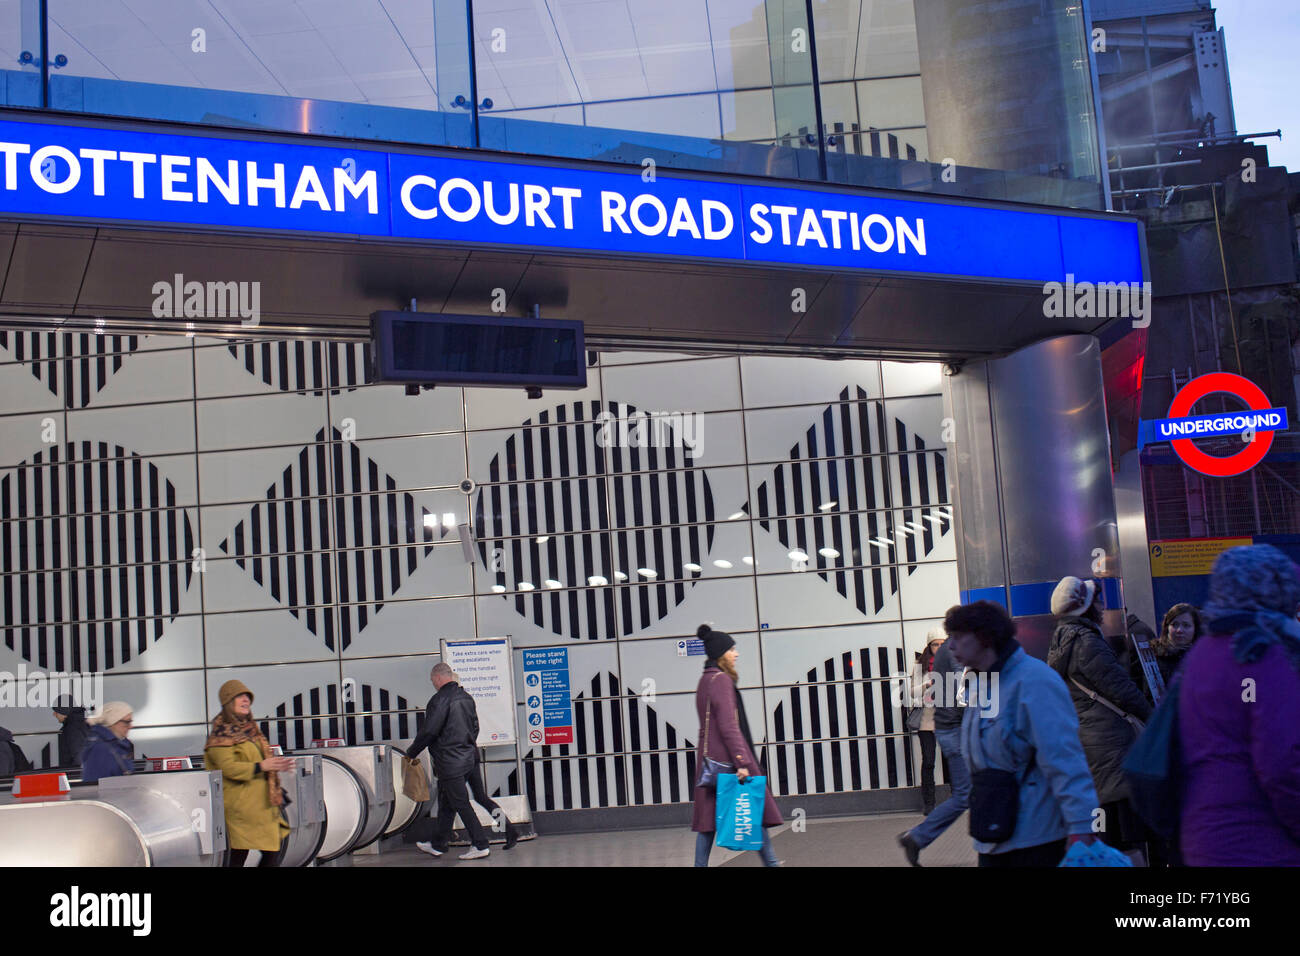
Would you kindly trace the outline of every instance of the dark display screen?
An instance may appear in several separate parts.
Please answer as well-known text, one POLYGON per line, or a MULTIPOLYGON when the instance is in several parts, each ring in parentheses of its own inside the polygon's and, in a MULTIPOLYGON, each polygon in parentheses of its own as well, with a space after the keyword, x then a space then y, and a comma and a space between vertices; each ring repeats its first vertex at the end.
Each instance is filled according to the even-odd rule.
POLYGON ((506 387, 537 385, 578 388, 586 385, 586 360, 581 323, 573 321, 462 316, 424 315, 416 313, 382 312, 372 315, 377 378, 381 381, 413 383, 480 384, 506 387))

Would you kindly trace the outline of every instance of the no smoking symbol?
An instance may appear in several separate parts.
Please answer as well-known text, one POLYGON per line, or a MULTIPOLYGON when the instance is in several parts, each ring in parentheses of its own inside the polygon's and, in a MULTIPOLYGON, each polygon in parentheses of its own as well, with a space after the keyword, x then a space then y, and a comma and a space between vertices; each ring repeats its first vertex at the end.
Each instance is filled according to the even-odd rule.
POLYGON ((543 738, 542 732, 538 730, 531 730, 529 733, 529 739, 531 743, 537 744, 542 742, 543 738))

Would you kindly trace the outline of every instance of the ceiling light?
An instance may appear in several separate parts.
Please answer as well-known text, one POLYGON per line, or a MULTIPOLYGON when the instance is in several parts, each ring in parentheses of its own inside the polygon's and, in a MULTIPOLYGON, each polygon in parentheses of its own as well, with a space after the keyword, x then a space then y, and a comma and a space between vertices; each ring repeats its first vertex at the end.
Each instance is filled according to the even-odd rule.
POLYGON ((531 591, 535 590, 535 585, 529 582, 523 581, 525 582, 519 582, 517 586, 519 590, 524 591, 531 591))
POLYGON ((507 590, 503 585, 495 584, 490 587, 493 593, 503 593, 507 590))
POLYGON ((702 572, 702 566, 693 562, 687 562, 682 566, 686 570, 695 573, 702 572))
POLYGON ((651 578, 655 578, 659 575, 656 570, 648 568, 638 568, 638 573, 644 577, 651 578))
POLYGON ((454 513, 444 513, 442 516, 442 523, 444 527, 450 529, 456 527, 456 517, 454 513))
POLYGON ((819 506, 819 510, 824 511, 830 510, 836 507, 837 503, 836 501, 830 501, 819 506))
POLYGON ((729 569, 733 567, 732 563, 724 559, 718 559, 713 562, 714 566, 724 569, 729 569))
POLYGON ((614 574, 615 579, 621 581, 625 581, 628 579, 628 575, 621 571, 615 571, 614 574))
POLYGON ((594 575, 587 578, 589 586, 595 587, 607 585, 609 583, 607 578, 599 575, 594 575))
POLYGON ((836 558, 840 556, 840 552, 833 548, 827 547, 818 550, 819 554, 828 558, 836 558))
POLYGON ((548 589, 558 589, 563 586, 560 581, 552 579, 546 579, 544 583, 548 589))
POLYGON ((741 519, 745 517, 745 513, 743 511, 739 511, 729 516, 728 520, 736 520, 741 519))
POLYGON ((543 536, 538 536, 535 540, 536 543, 541 544, 545 543, 549 540, 550 536, 548 535, 541 535, 543 536))
POLYGON ((745 556, 741 558, 742 562, 747 565, 753 566, 754 560, 752 556, 745 556))
POLYGON ((808 556, 802 549, 796 549, 788 552, 788 558, 793 561, 805 561, 809 560, 808 556))

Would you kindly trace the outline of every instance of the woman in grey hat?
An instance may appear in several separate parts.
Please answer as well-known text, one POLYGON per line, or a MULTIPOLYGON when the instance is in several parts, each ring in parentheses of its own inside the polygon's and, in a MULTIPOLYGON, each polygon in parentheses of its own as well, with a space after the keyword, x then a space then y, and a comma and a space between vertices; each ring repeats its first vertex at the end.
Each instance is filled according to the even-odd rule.
MULTIPOLYGON (((700 721, 699 746, 696 757, 696 780, 706 757, 730 766, 742 781, 750 775, 763 775, 763 770, 756 756, 740 690, 736 663, 739 657, 734 640, 730 635, 702 624, 696 633, 704 645, 707 659, 696 692, 696 706, 700 721)), ((716 789, 696 785, 694 793, 693 831, 697 833, 695 867, 707 867, 716 827, 716 789)), ((783 821, 769 787, 766 791, 762 823, 764 829, 761 856, 765 866, 781 866, 773 851, 767 828, 780 825, 783 821)))
POLYGON ((83 782, 95 782, 106 777, 131 774, 134 770, 134 746, 128 738, 133 722, 133 710, 129 704, 119 701, 112 701, 103 705, 101 711, 89 719, 91 727, 81 759, 83 782))

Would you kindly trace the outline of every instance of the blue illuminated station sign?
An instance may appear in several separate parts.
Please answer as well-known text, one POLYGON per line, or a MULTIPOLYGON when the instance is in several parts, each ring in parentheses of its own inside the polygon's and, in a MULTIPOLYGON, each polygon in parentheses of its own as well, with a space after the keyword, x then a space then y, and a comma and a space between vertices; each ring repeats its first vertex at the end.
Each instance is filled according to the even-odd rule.
POLYGON ((1143 280, 1140 229, 1132 219, 1047 210, 1013 209, 931 199, 897 198, 833 188, 799 188, 661 174, 647 183, 640 174, 473 158, 55 124, 0 121, 0 214, 159 224, 225 227, 447 242, 469 245, 658 256, 1021 282, 1077 281, 1138 282, 1143 280))

